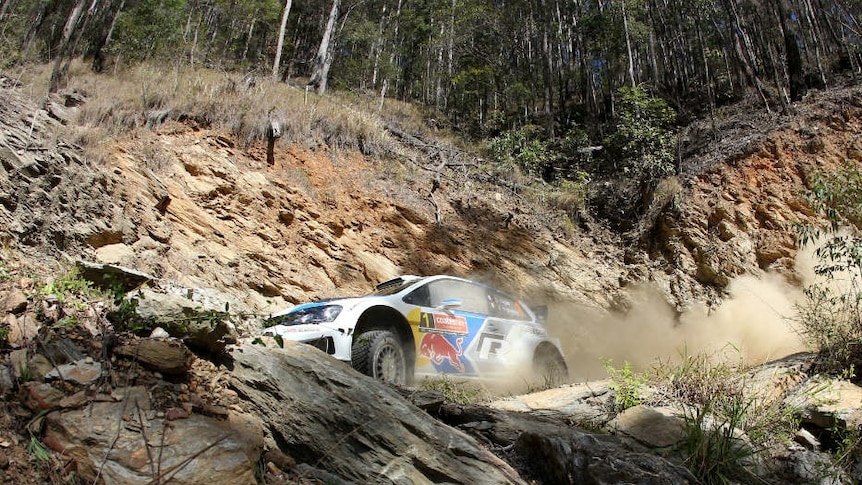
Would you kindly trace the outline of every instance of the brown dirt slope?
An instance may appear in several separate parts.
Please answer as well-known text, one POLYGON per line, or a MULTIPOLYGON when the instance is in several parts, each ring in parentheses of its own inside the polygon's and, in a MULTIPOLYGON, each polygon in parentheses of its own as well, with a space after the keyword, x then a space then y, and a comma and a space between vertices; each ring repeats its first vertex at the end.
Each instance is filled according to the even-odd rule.
MULTIPOLYGON (((794 261, 797 250, 793 224, 812 217, 804 197, 806 176, 815 168, 827 169, 847 159, 859 161, 860 87, 813 92, 790 113, 772 114, 733 107, 721 112, 708 129, 688 128, 687 147, 698 147, 686 162, 682 185, 662 197, 636 238, 612 234, 593 222, 586 231, 565 226, 564 215, 542 206, 522 191, 491 182, 458 165, 446 166, 405 144, 399 160, 385 160, 309 144, 277 143, 274 164, 268 165, 262 143, 246 145, 229 133, 208 128, 193 121, 167 123, 99 140, 86 157, 66 141, 85 129, 76 125, 76 105, 94 101, 74 95, 31 100, 32 87, 7 82, 1 90, 4 170, 0 175, 0 213, 6 245, 44 261, 64 255, 128 266, 182 286, 214 288, 234 295, 236 309, 264 313, 308 299, 365 292, 381 280, 400 273, 452 273, 489 281, 532 302, 584 306, 625 310, 632 305, 626 289, 645 283, 657 288, 676 312, 703 303, 714 306, 721 302, 731 281, 739 275, 777 271, 796 281, 794 261)), ((556 313, 561 331, 577 323, 568 310, 556 313)))

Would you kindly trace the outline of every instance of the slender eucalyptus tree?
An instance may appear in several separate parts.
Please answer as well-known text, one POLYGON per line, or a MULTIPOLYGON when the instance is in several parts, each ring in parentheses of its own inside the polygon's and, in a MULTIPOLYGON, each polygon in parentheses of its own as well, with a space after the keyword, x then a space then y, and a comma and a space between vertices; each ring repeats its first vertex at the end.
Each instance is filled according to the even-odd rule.
POLYGON ((285 0, 285 5, 282 13, 274 62, 273 61, 272 77, 274 81, 278 81, 279 77, 279 72, 284 41, 287 23, 288 18, 292 4, 292 0, 285 0))
POLYGON ((308 85, 314 87, 316 94, 323 94, 327 87, 329 73, 333 60, 333 54, 332 50, 336 23, 338 18, 341 0, 333 0, 332 5, 314 62, 311 76, 308 85))

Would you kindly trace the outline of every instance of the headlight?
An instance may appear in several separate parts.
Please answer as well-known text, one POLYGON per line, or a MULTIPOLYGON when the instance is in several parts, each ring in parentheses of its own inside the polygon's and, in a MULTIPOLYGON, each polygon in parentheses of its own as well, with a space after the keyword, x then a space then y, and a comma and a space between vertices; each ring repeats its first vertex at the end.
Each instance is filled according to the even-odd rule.
POLYGON ((266 327, 280 324, 289 326, 302 324, 331 322, 335 320, 342 310, 342 306, 338 305, 323 305, 317 306, 307 307, 282 315, 268 319, 265 323, 266 327))

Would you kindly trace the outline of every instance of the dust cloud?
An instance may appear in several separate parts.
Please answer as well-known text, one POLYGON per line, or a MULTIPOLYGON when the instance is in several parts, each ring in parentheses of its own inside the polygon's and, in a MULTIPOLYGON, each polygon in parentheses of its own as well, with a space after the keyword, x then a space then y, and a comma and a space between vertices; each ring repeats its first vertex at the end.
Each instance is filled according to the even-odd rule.
MULTIPOLYGON (((663 362, 676 362, 683 356, 705 354, 713 358, 724 358, 753 365, 779 358, 805 349, 802 339, 794 329, 795 305, 804 297, 800 285, 790 284, 784 276, 770 273, 760 277, 742 276, 732 281, 721 305, 710 310, 704 307, 693 308, 680 315, 665 300, 656 288, 644 286, 635 289, 628 295, 633 303, 625 314, 611 314, 602 310, 565 303, 550 305, 548 331, 561 340, 573 382, 607 377, 604 362, 610 359, 617 369, 628 361, 635 369, 644 370, 663 362)), ((801 251, 796 263, 797 277, 806 285, 813 279, 813 259, 809 251, 801 251)))

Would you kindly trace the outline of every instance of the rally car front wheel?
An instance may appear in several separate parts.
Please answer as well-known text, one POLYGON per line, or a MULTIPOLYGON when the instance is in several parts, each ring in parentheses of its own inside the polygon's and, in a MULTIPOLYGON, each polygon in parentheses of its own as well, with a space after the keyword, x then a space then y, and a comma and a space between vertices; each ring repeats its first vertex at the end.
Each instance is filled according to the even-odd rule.
POLYGON ((403 386, 407 384, 407 364, 404 350, 401 341, 395 333, 387 330, 372 330, 355 337, 352 345, 351 362, 353 368, 376 379, 392 384, 403 386))

